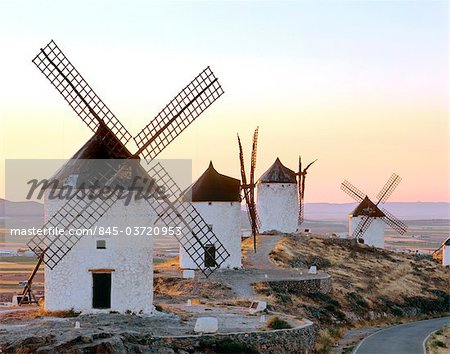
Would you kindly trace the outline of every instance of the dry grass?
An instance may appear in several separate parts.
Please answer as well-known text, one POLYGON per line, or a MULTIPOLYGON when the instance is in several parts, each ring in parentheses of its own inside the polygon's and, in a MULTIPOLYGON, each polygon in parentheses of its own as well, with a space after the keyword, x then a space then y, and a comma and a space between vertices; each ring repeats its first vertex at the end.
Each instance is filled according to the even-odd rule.
POLYGON ((315 348, 315 353, 330 353, 332 347, 339 339, 343 337, 345 333, 345 329, 342 327, 329 327, 331 328, 326 328, 319 330, 316 339, 315 348))
MULTIPOLYGON (((19 281, 26 281, 34 268, 37 261, 36 258, 20 256, 12 256, 10 257, 0 257, 0 295, 1 301, 10 301, 14 293, 20 293, 24 289, 19 285, 19 281)), ((34 289, 37 293, 41 293, 43 290, 43 279, 44 277, 43 266, 40 267, 34 280, 34 289)))
POLYGON ((277 310, 311 318, 321 324, 329 325, 344 324, 353 324, 362 321, 376 321, 391 317, 434 315, 448 311, 448 285, 450 281, 450 274, 444 267, 432 260, 410 254, 396 253, 363 245, 359 245, 349 240, 331 239, 318 236, 290 236, 282 239, 270 255, 273 261, 280 267, 306 268, 312 265, 317 265, 318 269, 326 270, 332 277, 333 287, 332 293, 326 295, 314 294, 298 296, 275 293, 263 285, 257 285, 255 291, 266 295, 269 303, 274 305, 277 310))
POLYGON ((41 308, 37 310, 36 311, 35 317, 50 317, 67 318, 78 317, 80 313, 81 312, 75 312, 72 308, 71 310, 57 311, 50 311, 43 309, 45 308, 41 308))
POLYGON ((159 277, 154 279, 154 291, 156 296, 167 298, 187 299, 192 297, 216 300, 217 299, 224 299, 232 297, 232 290, 228 287, 219 282, 205 279, 184 279, 176 277, 159 277))
POLYGON ((369 299, 382 296, 394 300, 401 296, 414 296, 433 297, 429 289, 439 289, 446 291, 450 282, 450 275, 443 267, 431 260, 417 258, 413 255, 392 252, 363 245, 356 245, 347 240, 337 240, 314 237, 289 237, 282 240, 277 246, 272 256, 279 265, 287 267, 295 261, 300 262, 316 258, 317 262, 329 262, 330 266, 325 268, 327 272, 333 276, 333 287, 336 292, 346 294, 357 289, 366 291, 369 299))
POLYGON ((444 327, 444 328, 433 333, 428 339, 426 344, 427 354, 445 354, 449 353, 450 343, 450 327, 444 327))
POLYGON ((179 256, 176 256, 171 258, 163 260, 162 262, 154 264, 154 270, 157 271, 169 269, 179 269, 179 256))
POLYGON ((267 322, 266 324, 267 328, 275 330, 278 329, 289 329, 293 327, 288 323, 288 322, 283 319, 282 319, 277 316, 272 316, 267 322))

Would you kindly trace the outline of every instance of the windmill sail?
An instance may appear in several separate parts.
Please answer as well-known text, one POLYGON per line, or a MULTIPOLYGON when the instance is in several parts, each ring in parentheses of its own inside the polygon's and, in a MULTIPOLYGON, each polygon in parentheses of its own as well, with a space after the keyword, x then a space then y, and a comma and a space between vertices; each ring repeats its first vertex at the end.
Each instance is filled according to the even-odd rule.
POLYGON ((260 223, 257 212, 254 194, 255 183, 254 180, 254 174, 256 166, 257 147, 258 133, 258 126, 255 130, 253 138, 250 174, 250 182, 248 185, 246 176, 242 145, 238 134, 237 136, 238 140, 239 152, 241 175, 242 183, 241 188, 243 192, 247 208, 247 212, 252 231, 253 241, 253 246, 256 253, 256 237, 259 232, 260 223))
POLYGON ((385 203, 385 202, 389 197, 401 181, 401 177, 394 173, 391 176, 380 192, 378 193, 377 198, 378 200, 377 205, 380 203, 385 203))
MULTIPOLYGON (((119 121, 94 92, 52 40, 33 60, 35 64, 52 83, 78 115, 108 149, 133 164, 141 164, 134 158, 141 154, 145 157, 152 159, 156 156, 224 92, 209 67, 202 72, 165 107, 156 118, 139 133, 135 139, 139 149, 135 155, 131 154, 125 146, 131 136, 119 121)), ((107 198, 72 198, 45 224, 44 228, 56 227, 89 229, 94 226, 116 201, 118 197, 113 193, 107 198)), ((229 255, 212 231, 206 232, 204 228, 206 223, 190 203, 184 204, 179 211, 173 201, 163 197, 159 203, 172 211, 169 215, 175 215, 177 219, 193 235, 193 240, 189 247, 182 245, 194 260, 198 258, 199 251, 206 249, 205 242, 214 242, 216 249, 216 262, 218 267, 229 255)), ((43 238, 37 234, 27 245, 39 256, 45 253, 44 262, 52 269, 75 246, 81 236, 65 234, 60 237, 49 239, 46 234, 43 238)), ((103 170, 100 179, 103 186, 111 186, 118 182, 125 167, 117 162, 103 170)), ((164 187, 174 192, 179 191, 171 184, 164 187)), ((168 183, 173 183, 169 178, 168 183)), ((211 267, 211 271, 216 267, 211 267)))
POLYGON ((64 98, 75 112, 95 134, 100 125, 105 125, 113 134, 120 141, 125 144, 130 140, 132 136, 103 102, 66 57, 53 40, 41 50, 32 61, 64 98))
POLYGON ((354 230, 352 234, 352 237, 359 239, 362 238, 363 240, 363 236, 366 231, 367 231, 374 219, 368 216, 366 216, 362 218, 354 230))
POLYGON ((346 180, 341 185, 341 189, 354 199, 359 202, 359 204, 352 214, 353 217, 362 216, 362 218, 354 230, 352 236, 359 239, 362 238, 376 217, 384 222, 401 235, 405 234, 408 228, 406 224, 401 221, 385 209, 381 209, 377 206, 381 203, 385 203, 386 201, 401 181, 401 177, 394 173, 391 176, 377 195, 378 201, 375 205, 365 194, 346 180))
POLYGON ((177 136, 185 129, 203 112, 216 100, 224 93, 223 89, 211 69, 208 67, 197 76, 175 97, 160 112, 134 139, 138 147, 137 155, 142 155, 143 158, 152 160, 177 136))
POLYGON ((304 170, 302 170, 302 167, 301 156, 299 156, 299 169, 297 174, 298 176, 298 181, 297 185, 298 191, 298 208, 299 212, 298 217, 298 225, 302 224, 304 220, 304 202, 306 179, 307 171, 311 165, 315 163, 317 159, 308 164, 304 170))
POLYGON ((354 199, 359 202, 360 202, 364 199, 366 195, 357 188, 351 184, 351 183, 346 180, 341 184, 341 190, 342 190, 354 199))
POLYGON ((230 255, 224 246, 192 204, 185 200, 180 200, 182 191, 159 162, 148 170, 149 174, 155 178, 156 183, 160 186, 164 186, 165 192, 161 199, 154 201, 149 201, 149 204, 158 215, 158 219, 168 226, 176 227, 180 225, 182 232, 174 235, 185 250, 200 270, 207 276, 222 265, 230 255), (216 261, 214 266, 204 267, 204 261, 205 257, 211 250, 207 245, 215 245, 214 254, 208 254, 216 261))

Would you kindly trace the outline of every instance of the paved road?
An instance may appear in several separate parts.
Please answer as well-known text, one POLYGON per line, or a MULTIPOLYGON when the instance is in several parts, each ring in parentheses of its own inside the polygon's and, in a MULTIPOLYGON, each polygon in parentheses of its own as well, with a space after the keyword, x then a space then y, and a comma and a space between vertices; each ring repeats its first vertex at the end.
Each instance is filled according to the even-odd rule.
POLYGON ((434 331, 446 326, 450 325, 450 317, 441 318, 414 322, 387 328, 379 331, 364 339, 355 350, 353 354, 420 354, 424 353, 423 343, 427 336, 434 331))

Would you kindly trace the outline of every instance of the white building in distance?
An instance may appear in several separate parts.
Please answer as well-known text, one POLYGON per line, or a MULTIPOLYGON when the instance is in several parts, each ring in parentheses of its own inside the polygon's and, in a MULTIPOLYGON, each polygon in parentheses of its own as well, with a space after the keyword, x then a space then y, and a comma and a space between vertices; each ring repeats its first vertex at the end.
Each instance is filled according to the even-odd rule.
MULTIPOLYGON (((53 269, 45 267, 45 309, 50 310, 66 310, 73 309, 77 311, 105 310, 122 312, 149 313, 153 312, 153 271, 152 236, 142 235, 126 235, 136 226, 152 226, 157 217, 146 200, 132 200, 128 205, 122 200, 117 200, 113 206, 103 214, 97 223, 97 235, 84 235, 60 261, 53 269), (115 226, 118 233, 112 231, 115 226), (105 232, 100 231, 103 226, 105 232)), ((112 156, 102 139, 95 135, 51 178, 59 181, 58 188, 71 186, 79 190, 82 182, 95 179, 94 173, 98 172, 100 161, 95 159, 120 159, 128 156, 112 156)), ((68 201, 65 199, 50 199, 47 190, 45 204, 46 219, 50 218, 68 201)), ((149 178, 144 169, 136 164, 128 177, 138 175, 144 178, 149 178)))
POLYGON ((298 189, 296 173, 283 165, 278 157, 273 165, 258 179, 256 189, 256 206, 258 215, 261 223, 260 232, 275 231, 285 233, 292 233, 297 231, 298 227, 298 189))
POLYGON ((386 215, 366 196, 349 216, 349 237, 352 237, 353 232, 362 220, 368 217, 372 219, 366 231, 360 236, 364 239, 364 244, 380 248, 384 248, 385 224, 382 219, 386 215))
POLYGON ((450 238, 449 238, 443 243, 442 250, 442 264, 445 266, 450 266, 450 238))
MULTIPOLYGON (((182 194, 182 199, 191 202, 229 253, 230 257, 221 265, 221 268, 239 268, 242 266, 241 257, 241 231, 240 180, 218 173, 211 162, 207 170, 182 194)), ((197 269, 197 266, 187 252, 180 245, 180 268, 185 269, 197 269)), ((215 260, 207 257, 205 252, 204 263, 205 268, 215 265, 215 260)), ((206 245, 210 250, 215 248, 215 245, 206 245)), ((208 254, 214 254, 214 252, 209 251, 208 254)))
POLYGON ((437 250, 432 254, 433 258, 437 260, 442 263, 443 266, 450 266, 450 237, 445 240, 437 250))

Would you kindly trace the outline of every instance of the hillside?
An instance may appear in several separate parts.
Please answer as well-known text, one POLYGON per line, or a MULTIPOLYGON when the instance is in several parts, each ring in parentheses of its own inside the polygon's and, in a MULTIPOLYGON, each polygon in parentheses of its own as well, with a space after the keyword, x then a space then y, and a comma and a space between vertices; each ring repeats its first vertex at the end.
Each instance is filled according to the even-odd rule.
POLYGON ((267 297, 268 302, 274 306, 274 310, 308 318, 314 321, 322 330, 327 332, 326 336, 338 336, 339 326, 352 327, 372 323, 380 323, 406 317, 438 316, 450 311, 449 305, 450 301, 449 289, 450 277, 449 271, 428 257, 418 256, 411 254, 398 253, 357 244, 350 240, 325 238, 318 236, 289 236, 282 239, 270 254, 272 261, 282 268, 307 268, 314 265, 332 275, 333 289, 330 294, 319 294, 297 295, 276 292, 265 285, 257 284, 256 290, 267 297))

